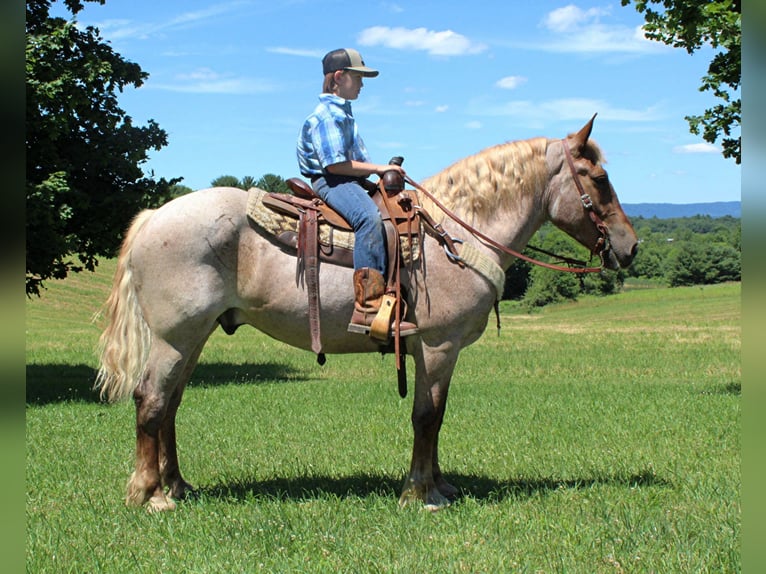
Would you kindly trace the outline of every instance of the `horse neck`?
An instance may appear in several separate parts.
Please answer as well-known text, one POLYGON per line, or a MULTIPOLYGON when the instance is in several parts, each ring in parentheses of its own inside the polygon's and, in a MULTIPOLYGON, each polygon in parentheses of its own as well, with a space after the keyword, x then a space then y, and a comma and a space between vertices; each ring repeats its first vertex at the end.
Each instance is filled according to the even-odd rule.
MULTIPOLYGON (((544 137, 508 143, 492 147, 457 163, 424 182, 424 187, 433 193, 436 198, 462 220, 496 241, 515 250, 521 250, 546 219, 545 210, 545 192, 549 178, 546 160, 547 141, 544 137)), ((439 213, 446 228, 461 237, 465 235, 459 226, 453 223, 436 207, 424 200, 425 207, 438 218, 439 213)), ((506 268, 512 258, 498 253, 497 257, 500 264, 506 268)))

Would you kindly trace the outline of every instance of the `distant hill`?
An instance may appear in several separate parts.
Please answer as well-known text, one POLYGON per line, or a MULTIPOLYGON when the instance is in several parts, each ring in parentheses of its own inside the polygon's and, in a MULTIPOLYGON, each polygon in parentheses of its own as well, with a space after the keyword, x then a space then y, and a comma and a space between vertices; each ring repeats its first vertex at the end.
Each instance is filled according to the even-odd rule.
POLYGON ((737 218, 741 218, 741 201, 730 201, 726 202, 697 203, 687 204, 653 203, 621 204, 625 212, 629 217, 657 218, 662 219, 692 217, 698 215, 706 215, 714 218, 718 217, 731 216, 737 218))

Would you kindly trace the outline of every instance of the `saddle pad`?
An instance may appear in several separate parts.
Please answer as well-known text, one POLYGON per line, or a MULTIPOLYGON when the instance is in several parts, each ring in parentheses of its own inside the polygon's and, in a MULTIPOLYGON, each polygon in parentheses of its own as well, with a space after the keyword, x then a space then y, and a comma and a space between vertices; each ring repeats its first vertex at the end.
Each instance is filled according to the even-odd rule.
MULTIPOLYGON (((246 214, 252 222, 267 233, 276 237, 286 232, 298 234, 298 220, 282 213, 277 212, 263 205, 262 199, 268 193, 261 189, 254 187, 248 190, 248 199, 246 209, 246 214)), ((325 246, 353 250, 354 244, 354 233, 342 231, 323 223, 319 225, 319 243, 325 246)), ((400 241, 404 261, 416 261, 420 254, 418 236, 408 237, 402 234, 400 241)))
MULTIPOLYGON (((263 205, 262 200, 267 192, 255 187, 248 190, 248 199, 246 211, 248 217, 263 230, 272 235, 277 236, 285 232, 298 233, 298 220, 285 214, 279 213, 263 205)), ((353 250, 354 236, 353 232, 347 232, 331 229, 329 225, 323 224, 319 228, 319 243, 328 246, 332 246, 353 250)))

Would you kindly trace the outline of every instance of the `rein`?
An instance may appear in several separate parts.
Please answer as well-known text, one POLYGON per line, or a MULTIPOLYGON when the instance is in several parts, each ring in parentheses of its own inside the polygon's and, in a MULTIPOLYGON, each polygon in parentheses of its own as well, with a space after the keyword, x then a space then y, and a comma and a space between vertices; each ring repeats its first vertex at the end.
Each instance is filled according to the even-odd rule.
MULTIPOLYGON (((556 255, 538 248, 527 246, 531 249, 557 258, 571 265, 583 265, 579 267, 567 267, 544 262, 525 255, 501 244, 484 234, 463 220, 445 206, 431 193, 412 179, 405 175, 405 180, 416 189, 424 194, 432 201, 449 217, 473 235, 493 247, 505 253, 539 266, 558 271, 574 273, 588 273, 601 272, 603 268, 603 252, 607 244, 607 235, 608 227, 594 211, 592 202, 589 195, 585 191, 578 177, 571 154, 565 141, 561 140, 569 167, 583 205, 600 234, 600 236, 591 252, 600 256, 602 265, 598 267, 584 267, 585 263, 578 260, 556 255)), ((452 258, 459 261, 459 257, 450 254, 452 258)))

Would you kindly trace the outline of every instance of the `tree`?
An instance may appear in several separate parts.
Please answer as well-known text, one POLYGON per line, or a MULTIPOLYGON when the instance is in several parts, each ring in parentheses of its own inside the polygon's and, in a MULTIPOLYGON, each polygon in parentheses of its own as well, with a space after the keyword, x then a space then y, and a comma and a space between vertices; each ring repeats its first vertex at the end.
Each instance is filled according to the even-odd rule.
POLYGON ((222 175, 212 180, 211 186, 216 187, 236 187, 244 190, 248 190, 253 187, 257 187, 268 192, 277 193, 291 193, 285 180, 280 176, 272 174, 266 174, 257 180, 251 176, 246 176, 240 179, 232 175, 222 175))
POLYGON ((243 190, 248 190, 253 187, 257 186, 257 180, 252 176, 245 176, 240 180, 239 185, 243 190))
POLYGON ((211 187, 240 187, 240 183, 239 179, 235 176, 231 175, 221 175, 211 181, 211 187))
POLYGON ((690 54, 706 44, 719 50, 710 62, 707 73, 702 79, 700 91, 710 91, 723 102, 705 111, 702 115, 686 116, 692 134, 699 135, 701 131, 703 139, 713 144, 723 135, 721 143, 724 157, 733 158, 738 165, 741 161, 741 136, 733 134, 739 130, 741 119, 741 98, 735 95, 741 84, 741 0, 621 0, 623 7, 633 2, 637 11, 645 15, 645 29, 647 37, 674 47, 683 47, 690 54), (662 12, 652 9, 650 4, 662 4, 664 8, 662 12))
POLYGON ((291 193, 291 192, 285 180, 280 176, 268 173, 264 175, 257 181, 256 186, 266 191, 274 193, 291 193))
MULTIPOLYGON (((98 256, 113 256, 131 217, 141 208, 155 206, 167 199, 170 186, 180 181, 148 178, 140 167, 146 162, 148 149, 158 150, 167 144, 167 134, 151 119, 145 127, 133 125, 132 119, 118 106, 116 90, 122 91, 128 86, 140 87, 148 76, 138 65, 125 60, 105 43, 96 28, 79 29, 73 21, 49 17, 51 0, 26 0, 26 294, 39 294, 45 279, 66 277, 69 273, 95 269, 98 256)), ((83 9, 83 0, 63 0, 73 17, 83 9)))

